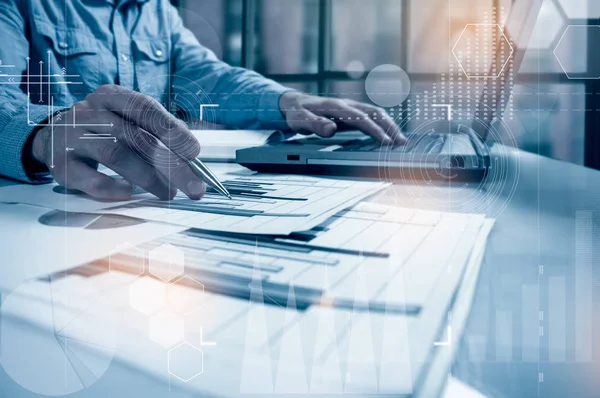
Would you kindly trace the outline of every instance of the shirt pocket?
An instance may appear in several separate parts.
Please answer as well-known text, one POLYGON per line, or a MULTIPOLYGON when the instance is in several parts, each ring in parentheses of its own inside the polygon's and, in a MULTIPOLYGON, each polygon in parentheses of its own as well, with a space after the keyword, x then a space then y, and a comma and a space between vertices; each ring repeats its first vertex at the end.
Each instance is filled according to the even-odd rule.
POLYGON ((40 40, 44 41, 45 47, 41 47, 46 52, 47 50, 52 51, 54 55, 51 66, 58 68, 54 73, 59 73, 63 75, 73 75, 67 79, 82 84, 82 94, 88 94, 94 91, 99 86, 100 78, 99 72, 102 68, 103 61, 102 60, 100 44, 90 33, 84 30, 71 28, 64 29, 45 22, 36 21, 37 32, 40 40))
POLYGON ((134 38, 135 56, 135 67, 137 90, 143 93, 151 96, 164 104, 168 97, 168 93, 170 77, 170 50, 167 40, 159 39, 134 38))

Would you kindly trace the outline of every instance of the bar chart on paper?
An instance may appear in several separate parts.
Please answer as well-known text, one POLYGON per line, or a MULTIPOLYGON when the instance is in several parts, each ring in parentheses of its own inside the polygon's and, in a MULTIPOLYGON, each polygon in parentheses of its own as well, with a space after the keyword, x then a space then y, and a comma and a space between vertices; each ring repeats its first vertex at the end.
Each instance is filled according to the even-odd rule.
POLYGON ((117 214, 154 221, 165 222, 200 229, 241 233, 284 234, 311 229, 336 213, 385 188, 388 184, 376 182, 363 182, 294 176, 268 176, 255 175, 223 180, 223 184, 231 194, 232 200, 227 199, 210 189, 200 201, 191 200, 181 193, 173 201, 167 202, 150 198, 116 207, 102 209, 104 213, 117 214))
POLYGON ((99 201, 80 192, 66 190, 57 184, 38 186, 18 185, 0 188, 2 200, 71 212, 102 214, 115 214, 144 220, 168 223, 181 226, 215 231, 275 235, 287 235, 294 232, 310 230, 338 212, 353 206, 362 200, 387 188, 391 184, 380 182, 369 182, 299 176, 249 174, 243 175, 222 173, 219 177, 232 196, 232 201, 210 190, 199 200, 191 200, 181 193, 171 201, 160 201, 150 194, 140 189, 134 192, 133 200, 118 202, 99 201))

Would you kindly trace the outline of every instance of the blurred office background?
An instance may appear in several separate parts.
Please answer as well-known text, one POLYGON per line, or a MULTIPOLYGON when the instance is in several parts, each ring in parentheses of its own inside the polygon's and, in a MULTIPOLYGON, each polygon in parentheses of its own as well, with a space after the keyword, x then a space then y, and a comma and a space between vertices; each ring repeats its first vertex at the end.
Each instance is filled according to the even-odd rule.
MULTIPOLYGON (((448 43, 455 43, 466 25, 474 23, 503 23, 515 0, 176 0, 172 0, 178 7, 187 25, 205 46, 209 47, 221 58, 233 65, 251 68, 291 87, 312 93, 352 98, 367 101, 364 80, 371 69, 382 64, 395 64, 406 70, 411 78, 413 94, 425 91, 447 73, 453 61, 448 43)), ((598 85, 592 65, 597 51, 590 51, 596 31, 590 28, 568 31, 568 25, 599 25, 600 8, 598 0, 544 0, 532 37, 527 43, 516 43, 521 49, 527 49, 524 62, 515 78, 516 86, 506 118, 513 144, 526 150, 558 159, 599 168, 600 143, 592 132, 597 130, 596 108, 598 85), (568 61, 559 63, 554 53, 560 45, 560 55, 568 61)))

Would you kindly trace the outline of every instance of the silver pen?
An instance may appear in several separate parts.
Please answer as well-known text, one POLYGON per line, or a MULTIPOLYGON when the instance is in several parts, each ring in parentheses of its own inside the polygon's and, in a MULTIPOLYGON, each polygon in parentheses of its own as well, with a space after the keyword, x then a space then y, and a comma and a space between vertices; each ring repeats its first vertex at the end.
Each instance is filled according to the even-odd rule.
POLYGON ((196 158, 189 162, 189 166, 194 174, 222 195, 230 199, 232 199, 230 194, 224 186, 208 167, 205 166, 200 159, 196 158))

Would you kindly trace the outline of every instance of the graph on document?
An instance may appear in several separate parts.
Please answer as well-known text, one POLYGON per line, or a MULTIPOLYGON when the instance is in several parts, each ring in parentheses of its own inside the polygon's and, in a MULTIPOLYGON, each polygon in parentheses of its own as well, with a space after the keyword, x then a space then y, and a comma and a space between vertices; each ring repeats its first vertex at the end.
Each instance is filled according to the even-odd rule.
POLYGON ((224 179, 224 184, 233 197, 231 201, 210 190, 200 201, 191 200, 180 193, 173 201, 167 202, 149 198, 117 207, 105 208, 102 212, 176 224, 195 228, 244 233, 283 234, 310 229, 334 214, 385 188, 388 184, 293 176, 264 176, 258 175, 224 179))

